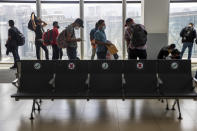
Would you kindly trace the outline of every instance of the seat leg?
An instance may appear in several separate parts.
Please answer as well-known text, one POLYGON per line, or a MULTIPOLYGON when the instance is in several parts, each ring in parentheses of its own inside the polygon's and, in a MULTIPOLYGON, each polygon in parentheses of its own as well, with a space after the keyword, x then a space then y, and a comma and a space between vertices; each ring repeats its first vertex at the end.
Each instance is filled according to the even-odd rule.
POLYGON ((175 110, 175 106, 177 101, 175 100, 171 109, 171 110, 175 110))
POLYGON ((37 106, 38 107, 37 109, 40 113, 41 108, 40 107, 41 105, 36 99, 35 103, 37 106))
POLYGON ((166 110, 169 110, 168 98, 167 100, 166 98, 166 110))
POLYGON ((33 120, 34 119, 34 115, 35 107, 36 100, 34 99, 33 101, 31 114, 30 116, 30 120, 33 120))
POLYGON ((175 100, 177 101, 178 111, 179 111, 179 115, 178 119, 181 120, 183 119, 181 113, 180 106, 179 99, 175 100))

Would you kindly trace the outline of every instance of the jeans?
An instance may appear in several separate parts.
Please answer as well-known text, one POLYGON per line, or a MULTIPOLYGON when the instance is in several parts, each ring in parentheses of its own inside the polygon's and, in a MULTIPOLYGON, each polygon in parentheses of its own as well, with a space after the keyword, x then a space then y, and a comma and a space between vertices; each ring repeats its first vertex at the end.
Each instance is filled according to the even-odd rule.
POLYGON ((58 60, 60 56, 60 50, 58 46, 56 45, 52 45, 53 54, 52 55, 52 60, 58 60))
POLYGON ((188 48, 188 60, 190 60, 192 55, 193 43, 191 42, 184 42, 183 45, 181 53, 181 60, 182 58, 184 53, 187 48, 188 48))
POLYGON ((105 60, 106 58, 107 52, 97 52, 97 59, 100 60, 105 60))
POLYGON ((45 52, 45 56, 46 60, 49 60, 49 53, 47 47, 43 45, 42 41, 38 40, 35 41, 36 51, 36 55, 38 60, 40 60, 40 48, 42 48, 45 52))
POLYGON ((77 47, 67 47, 67 55, 69 60, 74 60, 78 59, 77 56, 77 47))
POLYGON ((92 48, 92 51, 91 60, 94 60, 94 58, 96 54, 96 48, 92 48))
POLYGON ((16 68, 17 64, 17 61, 21 60, 20 59, 20 57, 18 51, 18 46, 14 48, 11 50, 11 51, 13 55, 14 59, 14 65, 16 68))
POLYGON ((147 59, 147 54, 146 50, 132 49, 129 48, 128 51, 128 56, 129 58, 127 59, 138 59, 136 58, 143 59, 147 59))

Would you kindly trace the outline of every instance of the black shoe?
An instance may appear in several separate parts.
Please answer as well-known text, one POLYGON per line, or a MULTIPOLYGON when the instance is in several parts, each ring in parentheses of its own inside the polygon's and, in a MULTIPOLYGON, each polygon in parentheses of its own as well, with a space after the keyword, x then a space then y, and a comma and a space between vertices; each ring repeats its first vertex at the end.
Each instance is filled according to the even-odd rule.
POLYGON ((16 69, 18 67, 14 65, 15 66, 10 67, 10 69, 16 69))

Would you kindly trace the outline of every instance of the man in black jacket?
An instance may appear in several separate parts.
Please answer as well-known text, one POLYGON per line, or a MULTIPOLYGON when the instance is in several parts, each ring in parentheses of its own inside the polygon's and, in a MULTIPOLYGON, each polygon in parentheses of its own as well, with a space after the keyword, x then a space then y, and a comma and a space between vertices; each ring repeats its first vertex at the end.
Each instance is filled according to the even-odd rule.
POLYGON ((8 39, 5 46, 6 46, 7 50, 6 53, 8 56, 9 52, 11 52, 14 58, 14 64, 11 68, 10 66, 10 69, 14 69, 18 67, 17 66, 16 62, 20 60, 19 54, 18 51, 17 37, 17 33, 18 29, 14 26, 14 22, 13 20, 9 20, 9 23, 8 21, 10 28, 8 31, 8 39))
POLYGON ((181 38, 182 36, 182 41, 183 45, 181 53, 181 59, 186 49, 188 48, 188 60, 190 60, 192 55, 192 51, 194 40, 196 37, 196 30, 194 29, 194 25, 193 23, 189 23, 189 25, 187 27, 183 28, 181 32, 180 33, 181 38))

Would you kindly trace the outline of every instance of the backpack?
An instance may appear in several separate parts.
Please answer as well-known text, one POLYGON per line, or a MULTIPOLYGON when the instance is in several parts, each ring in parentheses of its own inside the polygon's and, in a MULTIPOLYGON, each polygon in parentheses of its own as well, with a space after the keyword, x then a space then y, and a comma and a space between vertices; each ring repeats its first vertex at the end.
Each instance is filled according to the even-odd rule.
POLYGON ((23 46, 25 43, 25 37, 16 27, 14 30, 16 34, 16 38, 17 46, 23 46))
POLYGON ((140 24, 135 24, 137 25, 132 26, 133 31, 132 38, 132 43, 134 47, 144 46, 146 44, 147 40, 147 31, 146 30, 142 28, 140 24))
POLYGON ((34 31, 32 22, 36 20, 37 18, 35 15, 36 14, 31 14, 30 21, 29 19, 28 25, 28 29, 32 31, 34 31), (32 19, 32 15, 34 15, 34 19, 33 21, 32 19))
POLYGON ((190 27, 186 27, 184 30, 183 36, 187 38, 188 38, 192 37, 193 29, 190 27))
MULTIPOLYGON (((63 48, 67 48, 69 43, 68 43, 66 39, 67 33, 67 29, 64 29, 59 35, 57 38, 58 47, 63 48)), ((74 34, 72 34, 71 36, 72 38, 74 34)))
POLYGON ((58 47, 63 48, 67 48, 68 44, 66 40, 66 36, 67 32, 66 34, 67 30, 65 29, 58 35, 57 39, 58 47))
POLYGON ((53 30, 46 30, 48 31, 44 33, 43 36, 43 44, 46 46, 51 45, 51 44, 53 40, 53 30))

